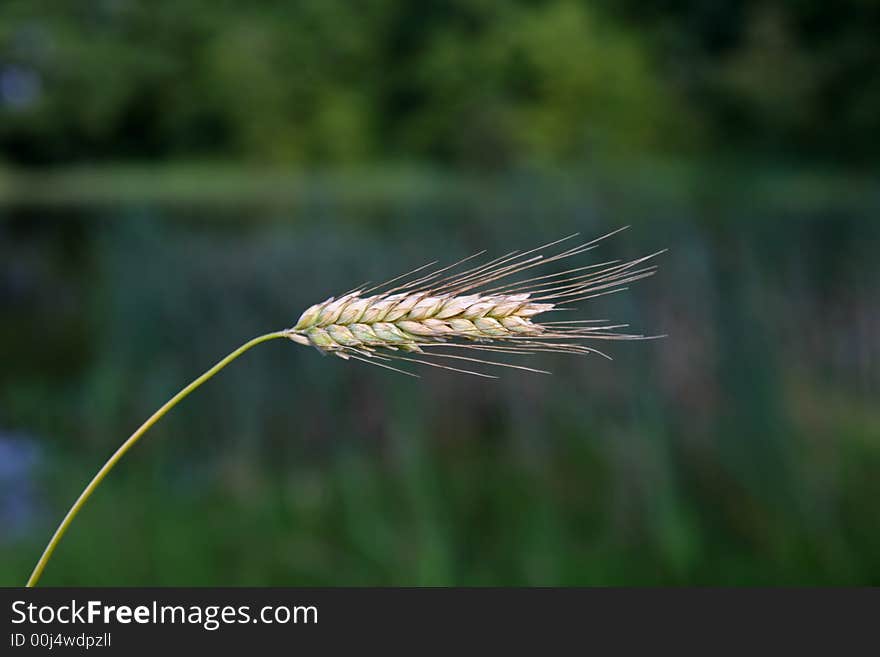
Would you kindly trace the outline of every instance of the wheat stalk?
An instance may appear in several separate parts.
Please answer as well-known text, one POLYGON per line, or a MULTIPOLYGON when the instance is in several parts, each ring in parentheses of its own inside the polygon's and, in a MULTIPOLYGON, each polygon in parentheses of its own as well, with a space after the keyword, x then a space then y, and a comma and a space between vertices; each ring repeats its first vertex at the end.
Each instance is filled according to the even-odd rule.
POLYGON ((507 362, 462 355, 461 350, 517 356, 546 352, 608 355, 584 343, 591 341, 646 339, 646 336, 619 332, 628 325, 590 319, 540 322, 539 315, 571 308, 571 304, 626 289, 625 284, 653 275, 656 266, 643 264, 661 252, 626 262, 612 261, 578 267, 506 283, 500 282, 536 267, 576 256, 592 249, 619 230, 594 240, 552 253, 553 248, 575 238, 576 234, 524 252, 514 251, 479 265, 465 264, 486 253, 482 252, 433 271, 434 261, 374 287, 363 286, 309 307, 293 327, 256 337, 233 351, 165 403, 118 448, 80 494, 53 534, 26 584, 35 587, 59 542, 78 513, 109 472, 146 431, 188 395, 249 349, 268 340, 286 338, 347 360, 352 359, 413 376, 417 374, 388 364, 403 361, 489 378, 497 378, 484 372, 441 364, 434 359, 452 359, 542 373, 546 371, 507 362))

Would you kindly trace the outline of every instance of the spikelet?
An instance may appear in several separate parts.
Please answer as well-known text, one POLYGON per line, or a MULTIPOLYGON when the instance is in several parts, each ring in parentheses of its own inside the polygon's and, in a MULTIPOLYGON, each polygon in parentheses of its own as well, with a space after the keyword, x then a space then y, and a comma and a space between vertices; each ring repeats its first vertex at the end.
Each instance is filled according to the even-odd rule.
POLYGON ((652 275, 657 267, 641 265, 663 251, 636 260, 603 262, 490 287, 494 283, 530 269, 584 253, 620 230, 548 256, 549 249, 574 238, 576 234, 525 252, 514 251, 480 265, 461 268, 464 263, 483 255, 485 251, 425 274, 421 272, 437 263, 430 263, 372 288, 355 290, 309 307, 286 333, 291 340, 343 358, 359 360, 407 374, 413 374, 386 364, 391 361, 407 361, 494 379, 491 375, 435 363, 434 358, 455 359, 545 373, 529 367, 459 355, 454 350, 475 350, 500 354, 526 355, 544 351, 609 356, 583 343, 592 340, 646 339, 646 336, 618 332, 627 326, 599 320, 539 321, 538 315, 567 308, 569 304, 626 289, 625 284, 652 275))

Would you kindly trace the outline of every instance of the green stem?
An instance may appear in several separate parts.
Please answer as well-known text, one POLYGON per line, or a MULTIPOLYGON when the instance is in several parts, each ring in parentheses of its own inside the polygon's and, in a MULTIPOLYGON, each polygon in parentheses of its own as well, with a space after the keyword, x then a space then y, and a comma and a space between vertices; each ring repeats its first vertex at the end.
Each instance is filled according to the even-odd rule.
POLYGON ((257 337, 244 344, 229 354, 180 391, 160 408, 135 431, 116 451, 101 468, 81 493, 61 522, 51 538, 28 580, 26 586, 35 587, 57 546, 72 522, 91 495, 124 454, 137 442, 144 433, 182 400, 234 360, 256 345, 269 340, 288 336, 288 331, 279 331, 257 337))

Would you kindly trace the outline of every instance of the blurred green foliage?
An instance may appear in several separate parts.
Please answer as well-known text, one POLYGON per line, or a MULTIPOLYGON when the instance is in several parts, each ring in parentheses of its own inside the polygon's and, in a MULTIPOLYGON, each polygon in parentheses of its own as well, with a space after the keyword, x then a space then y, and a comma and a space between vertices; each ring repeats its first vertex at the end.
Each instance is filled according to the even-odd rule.
POLYGON ((8 0, 0 8, 0 148, 11 163, 43 163, 164 156, 247 158, 260 162, 325 165, 387 159, 422 159, 499 168, 527 161, 555 162, 632 152, 752 154, 864 164, 878 154, 878 140, 864 137, 880 133, 880 44, 880 6, 869 0, 845 0, 831 4, 771 0, 712 2, 580 2, 576 0, 426 0, 422 2, 315 0, 250 4, 196 0, 95 0, 46 4, 8 0))
POLYGON ((880 6, 877 2, 488 0, 232 2, 197 0, 93 0, 46 3, 6 0, 0 12, 0 585, 23 582, 55 524, 100 463, 158 405, 224 354, 254 335, 290 325, 305 306, 367 279, 380 280, 430 260, 529 247, 578 230, 590 237, 630 222, 635 228, 603 246, 596 259, 623 258, 669 247, 658 276, 619 296, 594 300, 582 315, 628 320, 640 331, 670 334, 663 341, 610 345, 615 361, 543 357, 529 363, 555 372, 551 378, 511 374, 493 383, 430 371, 418 382, 288 344, 267 344, 250 353, 175 410, 116 469, 77 520, 46 572, 45 584, 470 584, 880 584, 880 408, 880 270, 880 195, 876 175, 880 143, 880 6))
POLYGON ((642 181, 629 170, 623 180, 580 174, 569 181, 517 176, 479 183, 428 174, 356 187, 352 180, 301 182, 292 206, 196 205, 147 202, 7 209, 0 244, 5 265, 0 409, 5 444, 38 445, 41 459, 10 499, 30 510, 0 542, 0 583, 21 582, 62 510, 120 440, 170 394, 248 336, 289 325, 304 306, 364 279, 378 280, 435 257, 452 259, 486 245, 498 253, 580 228, 590 235, 629 221, 635 228, 607 245, 594 258, 625 257, 670 244, 658 277, 584 308, 586 316, 620 318, 643 330, 670 333, 666 341, 610 345, 615 361, 548 356, 529 363, 554 370, 552 378, 508 373, 496 383, 429 370, 419 382, 289 344, 270 343, 248 354, 162 421, 111 476, 62 544, 45 584, 861 584, 880 582, 880 530, 875 520, 880 452, 877 305, 878 196, 829 193, 820 204, 815 182, 759 178, 782 196, 769 195, 747 176, 709 194, 708 187, 658 172, 642 181))

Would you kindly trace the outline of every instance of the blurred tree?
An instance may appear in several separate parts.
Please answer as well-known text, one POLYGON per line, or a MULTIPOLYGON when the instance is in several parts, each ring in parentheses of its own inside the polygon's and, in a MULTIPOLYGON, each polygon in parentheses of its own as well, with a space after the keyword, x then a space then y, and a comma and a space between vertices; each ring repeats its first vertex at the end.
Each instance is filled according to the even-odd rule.
POLYGON ((868 138, 880 132, 880 5, 876 0, 842 0, 832 3, 791 0, 658 0, 649 4, 635 0, 597 0, 609 14, 641 35, 659 59, 666 84, 676 84, 693 110, 706 120, 714 136, 714 147, 757 156, 769 154, 849 164, 871 164, 880 154, 880 140, 868 138))
POLYGON ((418 74, 413 75, 421 100, 408 119, 405 141, 423 146, 430 154, 461 157, 482 163, 503 164, 517 156, 561 160, 584 157, 597 148, 646 150, 662 143, 673 123, 672 100, 652 72, 647 55, 634 41, 597 17, 581 3, 563 0, 531 5, 513 2, 501 3, 507 9, 498 12, 499 3, 459 2, 474 14, 472 21, 457 21, 437 30, 420 52, 414 64, 418 74))
POLYGON ((415 158, 503 167, 523 160, 573 161, 593 154, 689 151, 697 144, 708 152, 769 153, 863 163, 877 157, 880 141, 865 138, 880 131, 880 4, 869 0, 845 0, 832 4, 772 0, 712 2, 697 0, 662 0, 656 3, 564 0, 369 0, 357 3, 329 0, 270 1, 254 5, 188 0, 94 0, 46 5, 18 0, 0 4, 0 146, 5 160, 22 163, 166 157, 239 158, 293 164, 332 164, 415 158))

